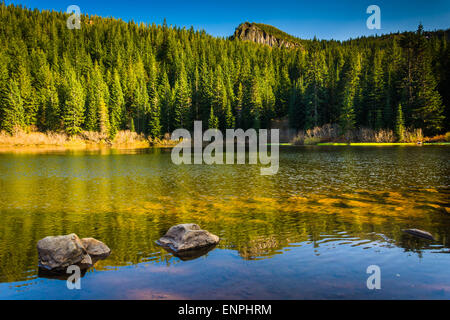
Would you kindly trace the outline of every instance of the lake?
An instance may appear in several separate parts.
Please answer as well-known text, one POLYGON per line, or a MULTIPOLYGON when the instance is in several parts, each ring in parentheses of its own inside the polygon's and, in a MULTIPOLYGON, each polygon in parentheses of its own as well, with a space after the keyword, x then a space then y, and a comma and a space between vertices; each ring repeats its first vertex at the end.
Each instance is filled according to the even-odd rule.
POLYGON ((277 175, 261 176, 259 165, 172 165, 169 149, 73 151, 44 151, 36 153, 0 153, 0 299, 419 299, 450 299, 450 148, 443 146, 395 146, 373 147, 322 146, 300 147, 280 147, 280 167, 277 175), (39 273, 36 242, 45 236, 75 233, 82 237, 94 237, 106 243, 112 250, 112 254, 87 271, 81 280, 81 290, 68 290, 65 281, 39 273), (183 261, 154 244, 173 224, 194 222, 222 238, 215 249, 196 259, 183 261), (381 290, 369 290, 366 285, 369 265, 378 265, 381 271, 381 290), (401 231, 406 228, 418 228, 432 233, 436 241, 418 239, 401 231))

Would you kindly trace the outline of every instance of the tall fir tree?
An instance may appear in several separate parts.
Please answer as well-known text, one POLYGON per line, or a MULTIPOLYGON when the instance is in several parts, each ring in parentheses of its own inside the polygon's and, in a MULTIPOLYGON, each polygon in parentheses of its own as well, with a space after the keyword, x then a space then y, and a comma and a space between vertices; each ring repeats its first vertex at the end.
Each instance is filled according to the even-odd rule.
POLYGON ((114 71, 110 85, 110 100, 109 104, 110 108, 109 110, 110 120, 110 134, 113 138, 117 132, 124 127, 123 122, 125 110, 124 111, 125 106, 125 102, 122 88, 120 80, 118 71, 114 69, 114 71))

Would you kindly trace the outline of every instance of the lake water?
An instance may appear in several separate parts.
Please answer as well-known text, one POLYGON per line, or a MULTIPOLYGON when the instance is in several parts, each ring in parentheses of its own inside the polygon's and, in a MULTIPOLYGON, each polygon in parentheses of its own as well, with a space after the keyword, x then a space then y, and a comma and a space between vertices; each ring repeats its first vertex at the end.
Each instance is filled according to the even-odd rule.
POLYGON ((173 165, 167 149, 0 153, 0 299, 338 299, 450 299, 450 148, 443 146, 407 146, 367 147, 324 146, 320 147, 280 147, 280 168, 276 176, 261 176, 258 165, 173 165), (45 236, 75 233, 82 237, 94 237, 106 243, 112 250, 112 254, 89 270, 81 280, 81 290, 68 290, 65 281, 38 273, 37 241, 45 236), (194 260, 183 261, 154 244, 172 225, 193 222, 221 237, 221 242, 215 249, 194 260), (381 269, 381 290, 368 290, 366 268, 375 264, 381 269), (414 238, 401 231, 406 228, 418 228, 432 233, 436 241, 414 238))

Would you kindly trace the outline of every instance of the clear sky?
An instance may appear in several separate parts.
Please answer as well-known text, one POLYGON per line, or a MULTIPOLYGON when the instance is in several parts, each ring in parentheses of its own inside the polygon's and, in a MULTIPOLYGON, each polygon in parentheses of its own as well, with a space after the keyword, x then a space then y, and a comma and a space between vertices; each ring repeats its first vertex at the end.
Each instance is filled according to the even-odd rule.
POLYGON ((169 0, 110 1, 100 0, 31 0, 15 1, 7 0, 6 3, 21 4, 29 8, 52 9, 65 12, 68 6, 74 4, 79 6, 82 13, 93 14, 101 16, 112 16, 127 21, 132 19, 137 22, 145 22, 161 24, 165 17, 169 25, 185 26, 203 30, 212 35, 225 37, 231 35, 239 24, 246 21, 270 24, 295 36, 309 40, 315 36, 320 39, 331 39, 344 40, 364 35, 371 35, 410 30, 415 30, 420 22, 424 25, 425 30, 444 29, 450 28, 450 0, 389 0, 352 1, 346 0, 257 0, 228 0, 224 1, 210 0, 193 0, 189 1, 169 0), (381 30, 369 30, 366 26, 366 21, 369 16, 366 12, 367 6, 375 4, 381 8, 381 30))

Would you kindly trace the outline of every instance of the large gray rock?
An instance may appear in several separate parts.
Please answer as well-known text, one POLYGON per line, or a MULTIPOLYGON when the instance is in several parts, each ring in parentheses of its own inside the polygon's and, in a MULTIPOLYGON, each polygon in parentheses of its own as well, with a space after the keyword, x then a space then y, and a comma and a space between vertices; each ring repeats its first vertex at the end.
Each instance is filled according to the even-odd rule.
POLYGON ((429 233, 429 232, 417 229, 404 229, 403 232, 410 234, 410 235, 426 239, 431 240, 435 240, 431 233, 429 233))
POLYGON ((205 230, 203 230, 196 224, 190 223, 192 224, 182 224, 171 227, 163 237, 158 240, 158 244, 164 247, 167 247, 176 252, 191 250, 195 250, 209 246, 216 245, 220 241, 219 237, 205 230))
POLYGON ((76 234, 68 234, 70 235, 58 236, 50 236, 43 239, 38 242, 37 246, 39 257, 39 267, 52 270, 64 269, 71 265, 78 265, 82 267, 88 267, 92 265, 92 260, 83 245, 81 241, 76 234))
POLYGON ((82 239, 81 240, 82 244, 90 256, 95 259, 104 258, 106 258, 111 252, 110 248, 102 242, 93 238, 84 238, 82 239))

